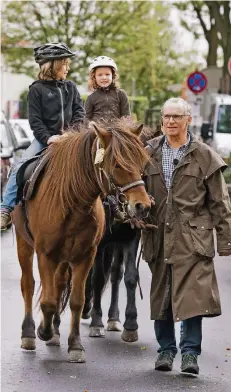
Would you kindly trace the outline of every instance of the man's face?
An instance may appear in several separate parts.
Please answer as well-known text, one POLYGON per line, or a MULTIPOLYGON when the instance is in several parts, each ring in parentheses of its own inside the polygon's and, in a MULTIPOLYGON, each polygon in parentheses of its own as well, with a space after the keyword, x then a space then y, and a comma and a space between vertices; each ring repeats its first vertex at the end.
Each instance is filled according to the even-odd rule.
POLYGON ((187 133, 187 128, 190 123, 192 119, 192 117, 188 115, 187 116, 186 109, 183 105, 179 104, 167 104, 163 109, 162 119, 163 123, 163 132, 168 136, 179 136, 187 133))

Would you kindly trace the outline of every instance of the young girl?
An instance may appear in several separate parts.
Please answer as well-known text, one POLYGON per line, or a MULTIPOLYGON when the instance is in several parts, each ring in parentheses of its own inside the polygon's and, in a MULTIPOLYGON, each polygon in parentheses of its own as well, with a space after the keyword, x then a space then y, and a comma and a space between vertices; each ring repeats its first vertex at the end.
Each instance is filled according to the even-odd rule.
MULTIPOLYGON (((117 80, 118 80, 117 66, 113 59, 106 56, 99 56, 93 60, 89 67, 89 78, 88 83, 89 89, 94 92, 90 95, 89 95, 85 103, 86 117, 88 121, 103 122, 107 122, 116 118, 127 117, 129 120, 131 114, 127 95, 125 91, 121 89, 119 89, 117 80)), ((121 220, 121 214, 114 196, 109 196, 105 202, 105 206, 108 204, 113 215, 121 220)))
POLYGON ((70 126, 77 126, 83 121, 85 113, 80 96, 75 84, 71 81, 65 81, 69 69, 70 59, 76 55, 63 43, 50 43, 38 47, 34 49, 35 62, 39 64, 40 68, 37 80, 30 86, 28 96, 28 114, 30 126, 33 131, 35 138, 18 163, 13 169, 11 174, 3 197, 3 201, 1 207, 1 230, 6 230, 11 223, 11 219, 10 214, 14 208, 16 199, 17 192, 16 175, 19 168, 25 161, 32 157, 48 145, 56 141, 61 135, 64 130, 70 126))
POLYGON ((86 119, 94 121, 106 121, 111 120, 114 118, 120 118, 126 116, 130 116, 130 109, 128 99, 126 92, 118 87, 118 81, 117 66, 113 59, 106 56, 99 56, 94 59, 90 65, 89 70, 89 89, 94 92, 87 98, 85 106, 86 114, 86 119))

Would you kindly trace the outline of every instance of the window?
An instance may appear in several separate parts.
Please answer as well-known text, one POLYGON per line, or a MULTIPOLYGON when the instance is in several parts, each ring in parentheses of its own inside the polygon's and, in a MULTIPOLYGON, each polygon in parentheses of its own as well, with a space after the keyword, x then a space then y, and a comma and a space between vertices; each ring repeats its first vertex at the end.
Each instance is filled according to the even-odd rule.
POLYGON ((25 132, 22 127, 18 124, 17 123, 15 124, 13 130, 14 128, 15 135, 18 141, 19 140, 25 138, 27 138, 27 136, 25 132))
POLYGON ((231 135, 231 105, 221 105, 219 106, 218 115, 217 132, 222 133, 230 133, 231 135))

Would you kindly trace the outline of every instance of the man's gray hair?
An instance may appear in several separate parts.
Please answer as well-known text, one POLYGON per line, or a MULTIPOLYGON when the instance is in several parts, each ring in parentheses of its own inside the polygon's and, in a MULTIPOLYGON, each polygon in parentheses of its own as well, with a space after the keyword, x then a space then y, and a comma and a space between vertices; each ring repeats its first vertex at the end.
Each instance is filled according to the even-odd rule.
POLYGON ((169 104, 179 105, 183 107, 185 112, 185 116, 186 115, 192 116, 191 115, 192 110, 190 105, 183 99, 179 97, 172 97, 174 98, 169 98, 164 104, 161 110, 161 114, 163 114, 163 108, 169 104))

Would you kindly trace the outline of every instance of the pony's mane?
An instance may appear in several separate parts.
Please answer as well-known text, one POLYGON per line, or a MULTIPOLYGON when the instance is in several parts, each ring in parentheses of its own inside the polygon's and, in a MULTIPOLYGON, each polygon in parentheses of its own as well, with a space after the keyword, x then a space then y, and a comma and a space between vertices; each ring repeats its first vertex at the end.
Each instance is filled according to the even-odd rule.
MULTIPOLYGON (((61 208, 63 217, 78 203, 91 204, 89 198, 97 189, 97 184, 95 176, 95 169, 93 163, 92 148, 96 135, 95 130, 86 128, 78 132, 68 132, 48 149, 48 163, 45 176, 46 182, 46 192, 47 202, 52 215, 57 207, 61 208)), ((127 171, 132 171, 134 167, 142 170, 148 159, 148 157, 140 140, 130 132, 128 127, 124 121, 116 121, 110 129, 112 136, 109 145, 106 150, 103 166, 106 172, 112 174, 117 163, 122 168, 127 171)))
POLYGON ((144 149, 143 145, 139 137, 132 133, 133 126, 125 119, 114 120, 113 125, 106 127, 112 134, 112 138, 111 142, 106 151, 104 167, 107 172, 113 173, 116 163, 123 169, 131 172, 133 168, 137 168, 142 170, 149 159, 147 154, 144 149))

